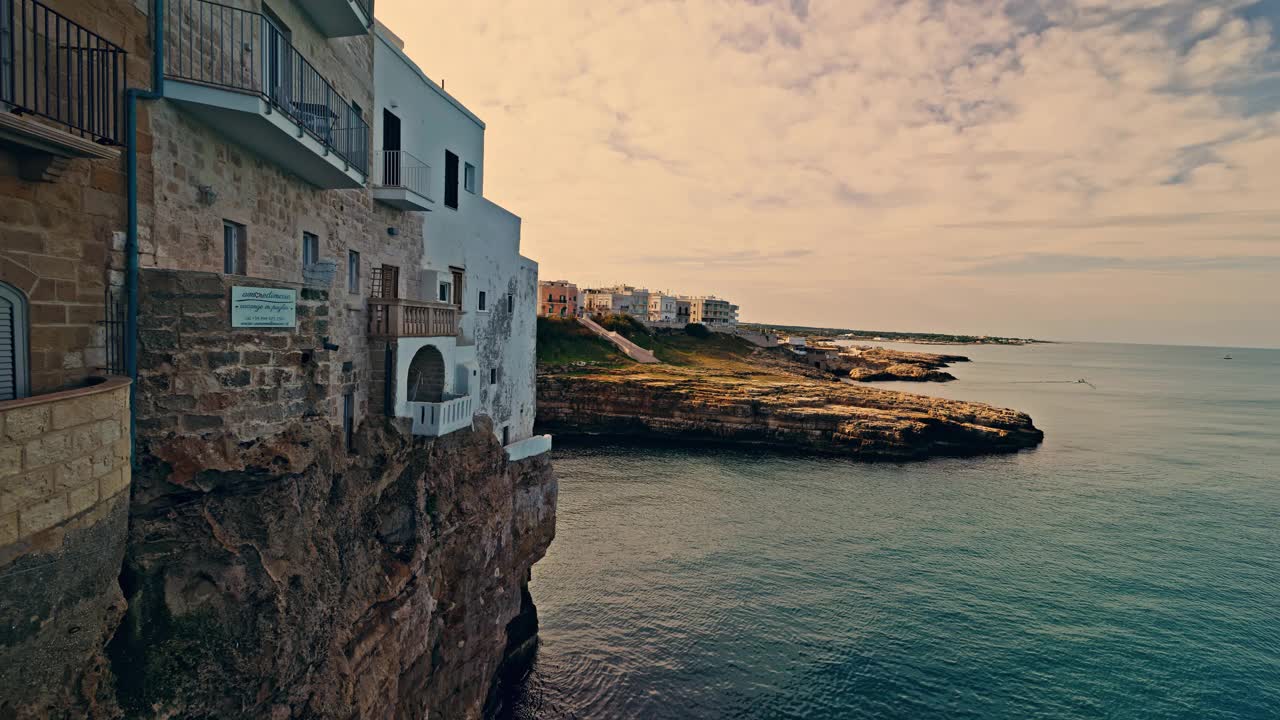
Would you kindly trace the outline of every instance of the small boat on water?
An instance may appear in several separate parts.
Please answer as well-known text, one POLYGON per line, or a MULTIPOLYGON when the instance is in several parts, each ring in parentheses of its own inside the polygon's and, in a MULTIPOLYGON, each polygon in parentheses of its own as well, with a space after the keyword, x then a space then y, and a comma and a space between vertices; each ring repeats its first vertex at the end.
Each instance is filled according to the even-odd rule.
POLYGON ((1229 354, 1223 357, 1224 360, 1233 360, 1233 357, 1229 354))

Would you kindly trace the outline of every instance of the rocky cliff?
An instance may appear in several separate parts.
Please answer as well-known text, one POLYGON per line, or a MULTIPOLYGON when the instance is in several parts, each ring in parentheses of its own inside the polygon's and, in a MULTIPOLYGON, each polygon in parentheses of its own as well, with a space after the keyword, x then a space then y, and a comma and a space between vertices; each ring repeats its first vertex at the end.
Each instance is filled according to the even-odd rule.
POLYGON ((840 359, 848 365, 848 376, 856 381, 865 382, 889 381, 945 382, 955 380, 955 376, 942 370, 953 363, 970 361, 966 356, 904 351, 876 347, 874 348, 850 349, 841 353, 840 359))
POLYGON ((936 456, 961 456, 1015 451, 1040 444, 1044 436, 1025 413, 984 405, 812 380, 804 377, 746 370, 709 372, 704 368, 662 367, 652 371, 606 370, 583 373, 542 373, 538 380, 538 425, 562 438, 578 435, 594 435, 660 438, 677 441, 717 441, 813 451, 875 459, 915 459, 936 456))
POLYGON ((343 444, 324 425, 299 423, 270 438, 225 446, 170 438, 149 440, 136 476, 129 542, 122 585, 129 608, 109 650, 120 702, 129 717, 240 718, 479 718, 508 649, 522 649, 531 620, 526 586, 531 565, 543 556, 553 537, 557 484, 546 456, 508 463, 487 422, 434 441, 409 436, 399 421, 371 419, 362 424, 353 454, 333 452, 343 444))

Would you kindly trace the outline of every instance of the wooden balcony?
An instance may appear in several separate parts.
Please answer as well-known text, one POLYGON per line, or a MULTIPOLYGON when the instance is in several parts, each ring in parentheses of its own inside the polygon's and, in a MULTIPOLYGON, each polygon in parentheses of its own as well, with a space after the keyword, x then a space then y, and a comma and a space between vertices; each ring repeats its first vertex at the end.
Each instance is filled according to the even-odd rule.
POLYGON ((448 303, 391 298, 374 297, 369 299, 369 337, 388 339, 427 337, 448 337, 458 335, 458 307, 448 303))

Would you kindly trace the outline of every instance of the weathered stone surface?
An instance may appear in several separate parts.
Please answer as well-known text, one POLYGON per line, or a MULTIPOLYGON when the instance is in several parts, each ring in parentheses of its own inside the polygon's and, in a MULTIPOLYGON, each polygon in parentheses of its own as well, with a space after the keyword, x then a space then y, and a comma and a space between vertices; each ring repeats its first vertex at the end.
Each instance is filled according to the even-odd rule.
MULTIPOLYGON (((25 720, 40 718, 117 718, 122 716, 116 704, 104 648, 125 609, 118 582, 128 518, 128 494, 120 493, 113 500, 95 506, 91 511, 43 534, 38 545, 11 562, 0 550, 0 571, 5 577, 0 583, 0 717, 25 720)), ((5 534, 6 516, 0 515, 0 540, 5 534)), ((56 498, 65 514, 66 499, 56 498)))
POLYGON ((354 455, 336 451, 341 439, 325 424, 296 422, 280 435, 223 448, 181 437, 153 438, 134 482, 133 516, 124 583, 130 610, 109 652, 120 683, 120 699, 128 717, 241 718, 478 718, 508 646, 507 625, 521 614, 521 598, 531 565, 543 555, 553 536, 557 484, 546 457, 508 463, 487 422, 435 441, 410 437, 401 421, 372 418, 362 423, 354 455))
POLYGON ((705 369, 664 366, 651 372, 628 369, 576 374, 541 374, 538 379, 538 423, 540 428, 566 438, 573 435, 606 435, 662 438, 677 441, 716 441, 822 452, 874 459, 918 459, 936 456, 961 456, 1015 451, 1040 444, 1043 434, 1026 414, 991 406, 811 380, 804 377, 742 370, 709 372, 705 369))
POLYGON ((851 349, 840 354, 840 360, 849 365, 848 376, 860 382, 895 381, 945 382, 955 380, 955 376, 941 370, 954 363, 970 361, 964 356, 895 350, 877 347, 866 349, 851 349))

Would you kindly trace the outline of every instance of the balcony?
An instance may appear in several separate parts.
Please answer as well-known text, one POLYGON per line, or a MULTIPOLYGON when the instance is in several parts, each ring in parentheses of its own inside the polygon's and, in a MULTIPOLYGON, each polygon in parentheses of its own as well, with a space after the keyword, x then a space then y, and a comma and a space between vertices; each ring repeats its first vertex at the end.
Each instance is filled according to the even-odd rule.
POLYGON ((367 34, 372 26, 373 15, 372 0, 298 0, 298 3, 311 18, 322 33, 328 38, 346 37, 367 34))
POLYGON ((398 298, 370 297, 369 302, 369 336, 373 338, 386 339, 440 337, 455 337, 458 333, 458 307, 452 304, 430 301, 421 301, 398 298))
POLYGON ((330 84, 265 15, 203 0, 172 0, 166 15, 166 97, 241 145, 321 189, 350 189, 363 187, 368 171, 369 128, 360 113, 339 95, 330 84))
POLYGON ((456 431, 471 427, 473 418, 472 398, 468 395, 447 398, 439 402, 408 402, 413 422, 412 433, 419 436, 440 437, 456 431))
POLYGON ((430 165, 403 151, 393 150, 376 151, 372 177, 374 199, 393 207, 408 211, 431 211, 435 203, 431 195, 431 183, 432 169, 430 165))
POLYGON ((123 142, 122 114, 126 52, 36 0, 0 0, 0 112, 0 141, 19 150, 19 174, 30 180, 54 180, 70 158, 113 158, 119 153, 111 147, 123 142))

